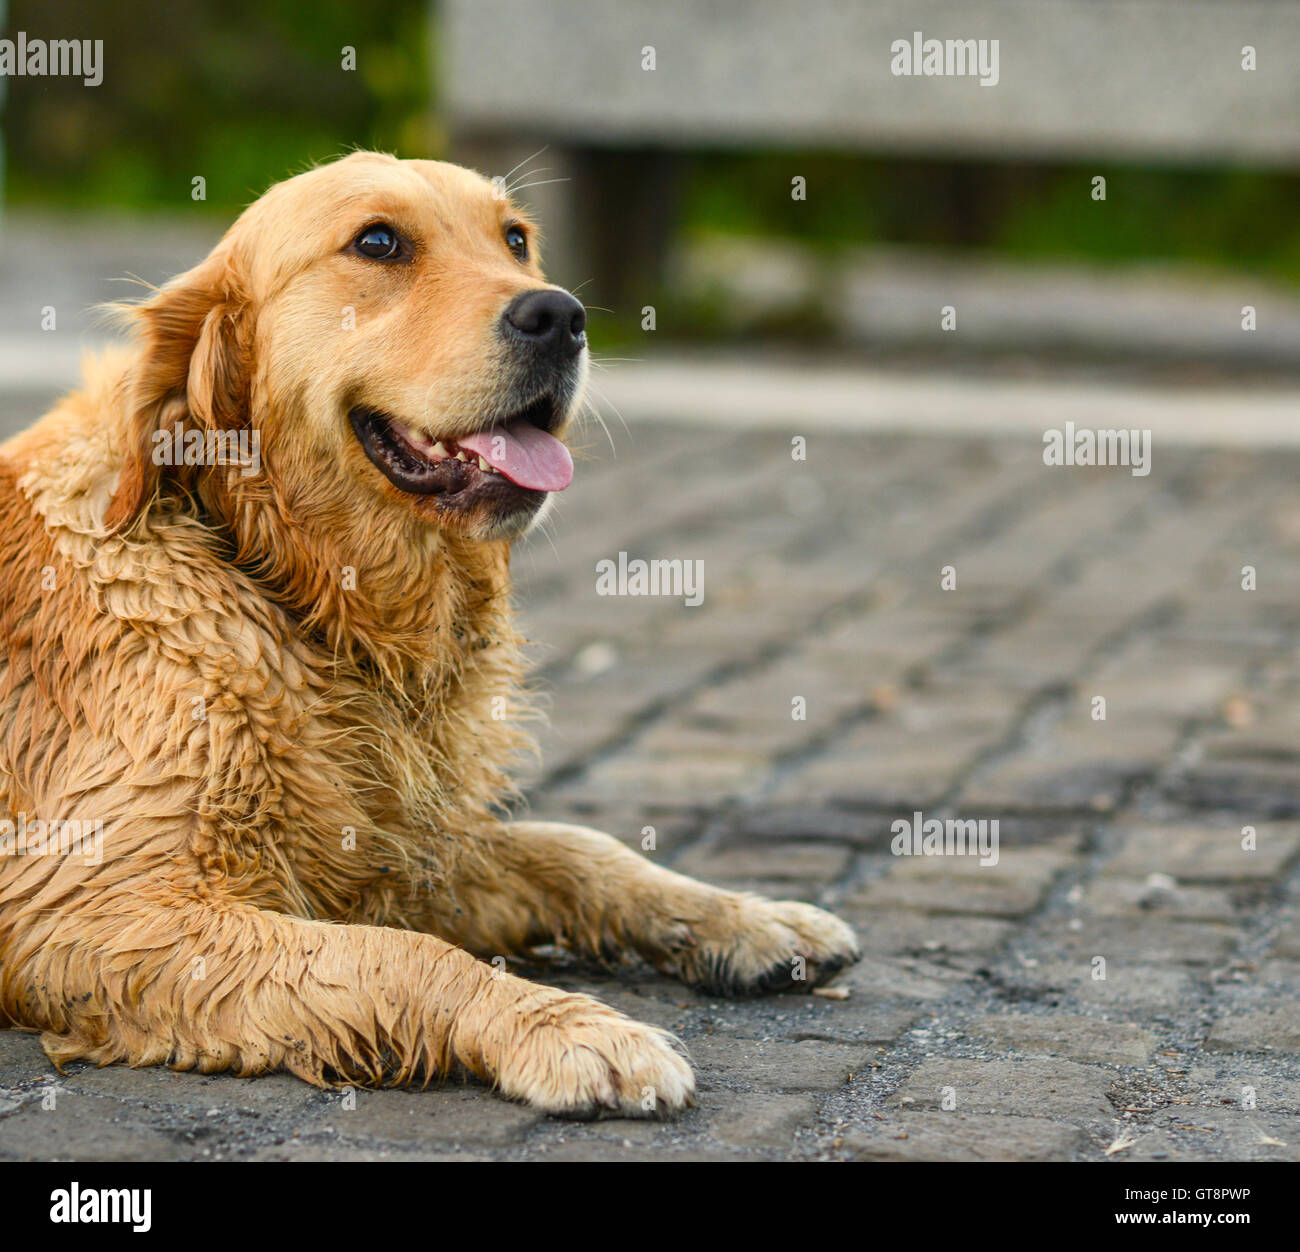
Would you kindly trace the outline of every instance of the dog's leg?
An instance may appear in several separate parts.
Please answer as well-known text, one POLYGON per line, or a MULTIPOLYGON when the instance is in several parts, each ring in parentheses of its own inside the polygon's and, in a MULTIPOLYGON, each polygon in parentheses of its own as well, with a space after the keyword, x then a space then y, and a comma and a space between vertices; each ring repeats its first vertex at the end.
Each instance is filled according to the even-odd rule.
POLYGON ((185 901, 151 911, 129 911, 120 902, 103 917, 80 912, 48 918, 25 936, 18 964, 6 962, 4 1009, 13 1019, 43 1027, 46 1053, 58 1064, 74 1059, 253 1074, 283 1068, 322 1086, 334 1078, 368 1084, 406 1081, 449 1073, 458 1064, 511 1096, 552 1113, 587 1117, 608 1108, 635 1117, 677 1112, 693 1100, 693 1074, 669 1034, 621 1015, 592 999, 528 982, 478 960, 434 936, 384 927, 317 923, 236 904, 218 905, 185 901))
POLYGON ((455 878, 445 907, 435 900, 435 932, 486 956, 514 952, 558 938, 575 950, 600 956, 631 949, 661 970, 714 993, 740 995, 793 986, 811 988, 859 956, 853 930, 833 915, 804 903, 771 901, 758 896, 718 889, 656 865, 599 830, 559 823, 516 821, 488 835, 483 857, 472 858, 474 868, 455 878))

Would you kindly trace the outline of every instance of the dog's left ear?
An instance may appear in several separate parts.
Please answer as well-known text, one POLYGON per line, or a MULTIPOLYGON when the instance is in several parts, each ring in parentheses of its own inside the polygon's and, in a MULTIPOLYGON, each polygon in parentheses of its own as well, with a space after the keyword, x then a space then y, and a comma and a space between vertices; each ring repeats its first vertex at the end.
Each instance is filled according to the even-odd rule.
POLYGON ((156 457, 156 432, 177 422, 208 429, 235 429, 247 420, 250 367, 248 297, 238 267, 230 250, 220 247, 200 265, 170 281, 150 299, 128 310, 142 344, 128 378, 127 450, 120 481, 106 512, 105 523, 110 532, 125 529, 146 509, 162 485, 165 458, 156 457))

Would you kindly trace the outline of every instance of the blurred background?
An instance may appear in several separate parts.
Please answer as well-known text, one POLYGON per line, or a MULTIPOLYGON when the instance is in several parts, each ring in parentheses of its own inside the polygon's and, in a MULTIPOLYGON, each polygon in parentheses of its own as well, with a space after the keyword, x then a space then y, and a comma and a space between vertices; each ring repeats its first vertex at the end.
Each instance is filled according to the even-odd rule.
MULTIPOLYGON (((439 0, 266 0, 8 1, 5 37, 103 39, 103 83, 51 77, 1 79, 4 156, 0 379, 8 428, 34 417, 74 374, 81 347, 101 337, 90 306, 129 293, 126 274, 155 283, 196 261, 244 204, 285 175, 358 146, 458 160, 519 181, 545 224, 549 273, 591 305, 593 347, 608 360, 605 394, 635 415, 681 404, 759 421, 780 419, 792 367, 826 384, 818 412, 838 422, 971 421, 971 398, 938 391, 926 380, 975 374, 984 379, 1289 390, 1300 339, 1300 6, 1283 0, 1018 0, 900 2, 736 0, 702 6, 683 0, 439 0), (914 34, 999 41, 999 80, 893 75, 891 44, 914 34), (42 328, 52 307, 60 334, 42 328)), ((1037 392, 989 390, 980 406, 994 425, 1039 404, 1037 392)))

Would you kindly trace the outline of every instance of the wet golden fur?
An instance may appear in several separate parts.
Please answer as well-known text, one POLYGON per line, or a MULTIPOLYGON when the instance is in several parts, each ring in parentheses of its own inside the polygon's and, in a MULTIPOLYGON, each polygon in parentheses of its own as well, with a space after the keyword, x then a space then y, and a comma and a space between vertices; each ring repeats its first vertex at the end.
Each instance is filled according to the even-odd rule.
POLYGON ((500 244, 504 215, 525 220, 479 176, 453 166, 360 153, 280 184, 252 206, 205 261, 136 307, 136 346, 89 363, 84 388, 0 450, 0 818, 102 820, 103 858, 0 855, 0 1024, 39 1029, 49 1057, 254 1074, 283 1067, 313 1083, 422 1081, 461 1068, 551 1112, 671 1113, 692 1101, 692 1071, 672 1038, 589 999, 524 981, 481 959, 558 938, 582 953, 631 952, 697 985, 735 993, 787 982, 802 957, 810 983, 856 955, 851 932, 820 910, 719 891, 656 866, 596 830, 502 819, 512 761, 528 747, 519 642, 509 613, 509 541, 521 523, 442 514, 431 499, 403 495, 366 460, 343 415, 359 399, 409 417, 435 436, 452 414, 491 414, 510 371, 491 333, 510 296, 545 281, 500 244), (152 464, 152 433, 179 420, 213 430, 259 429, 263 472, 152 464), (368 268, 345 250, 358 229, 377 219, 400 219, 422 243, 403 272, 368 268))

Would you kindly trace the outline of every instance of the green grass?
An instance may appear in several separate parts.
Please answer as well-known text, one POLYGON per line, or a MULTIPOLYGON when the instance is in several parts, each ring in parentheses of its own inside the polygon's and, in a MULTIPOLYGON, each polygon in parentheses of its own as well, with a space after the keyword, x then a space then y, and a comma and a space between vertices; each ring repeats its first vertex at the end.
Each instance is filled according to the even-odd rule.
POLYGON ((1290 173, 1219 168, 1173 169, 1118 165, 1025 165, 860 159, 838 154, 701 155, 691 161, 682 216, 687 230, 787 237, 830 252, 849 244, 891 243, 945 249, 977 248, 1024 260, 1077 260, 1105 264, 1129 264, 1150 261, 1184 262, 1212 269, 1250 272, 1300 286, 1300 176, 1290 173), (791 178, 797 174, 807 179, 807 200, 791 199, 791 178), (1091 199, 1093 176, 1106 177, 1106 201, 1091 199))

